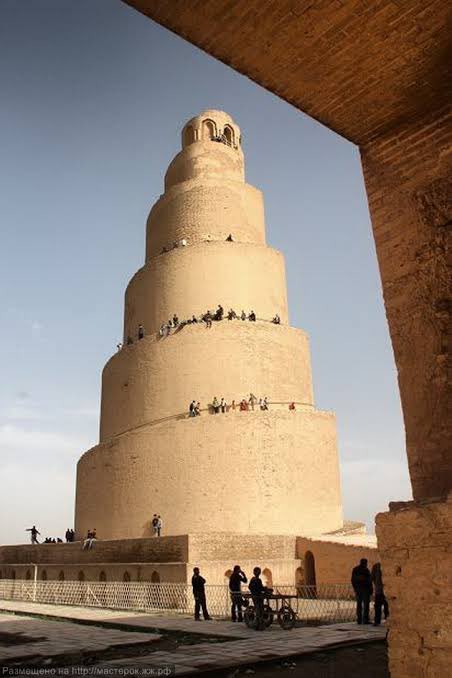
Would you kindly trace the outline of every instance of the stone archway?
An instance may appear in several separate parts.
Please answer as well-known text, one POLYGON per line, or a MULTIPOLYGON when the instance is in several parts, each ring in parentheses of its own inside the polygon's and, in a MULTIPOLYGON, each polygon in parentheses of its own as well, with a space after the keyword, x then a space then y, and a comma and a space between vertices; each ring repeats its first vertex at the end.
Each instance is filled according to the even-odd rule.
POLYGON ((315 557, 311 551, 306 551, 304 558, 304 571, 305 585, 311 587, 315 587, 316 585, 315 557))

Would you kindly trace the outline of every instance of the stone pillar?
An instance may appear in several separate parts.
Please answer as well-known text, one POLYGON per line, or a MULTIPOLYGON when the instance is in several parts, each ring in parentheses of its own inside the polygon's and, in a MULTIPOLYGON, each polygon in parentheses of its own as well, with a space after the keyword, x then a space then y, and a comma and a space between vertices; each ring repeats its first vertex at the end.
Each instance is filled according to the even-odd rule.
POLYGON ((450 574, 452 567, 451 547, 452 505, 446 498, 452 487, 452 467, 450 419, 448 415, 447 340, 450 306, 448 289, 447 240, 451 222, 450 141, 450 111, 443 109, 380 137, 361 150, 388 321, 395 357, 406 431, 408 461, 415 502, 404 504, 392 504, 390 512, 377 515, 377 533, 386 590, 391 609, 389 643, 390 670, 392 678, 442 677, 448 674, 452 661, 451 595, 450 574))
POLYGON ((452 552, 450 547, 452 530, 452 494, 449 501, 428 502, 424 504, 411 502, 390 505, 390 511, 377 515, 377 535, 384 572, 384 581, 390 607, 389 658, 391 678, 444 678, 449 675, 452 664, 452 552))
POLYGON ((414 498, 445 497, 452 486, 451 419, 447 411, 447 338, 450 310, 447 259, 447 241, 452 219, 450 146, 451 138, 449 111, 439 111, 426 119, 414 121, 411 125, 382 136, 361 150, 365 178, 381 276, 386 310, 395 357, 406 431, 407 453, 414 498))

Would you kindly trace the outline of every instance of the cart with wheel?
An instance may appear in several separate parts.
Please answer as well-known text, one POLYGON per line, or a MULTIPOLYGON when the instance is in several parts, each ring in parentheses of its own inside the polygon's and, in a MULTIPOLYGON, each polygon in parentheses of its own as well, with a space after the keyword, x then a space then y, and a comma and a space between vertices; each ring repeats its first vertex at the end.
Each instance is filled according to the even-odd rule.
POLYGON ((249 603, 244 612, 244 621, 248 628, 252 628, 256 630, 262 630, 270 626, 274 622, 275 618, 282 629, 289 630, 294 627, 298 617, 297 612, 293 607, 292 601, 297 599, 297 595, 277 593, 266 593, 262 594, 263 605, 262 608, 262 619, 259 619, 258 611, 253 601, 253 596, 249 593, 242 593, 242 597, 249 603))

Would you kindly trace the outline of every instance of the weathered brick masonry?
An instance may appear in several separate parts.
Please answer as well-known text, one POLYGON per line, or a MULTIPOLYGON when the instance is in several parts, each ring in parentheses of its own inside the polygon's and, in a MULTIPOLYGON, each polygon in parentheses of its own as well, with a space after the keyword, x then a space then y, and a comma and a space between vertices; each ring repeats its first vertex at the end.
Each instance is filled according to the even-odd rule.
POLYGON ((452 192, 451 169, 452 128, 450 109, 444 108, 388 134, 361 148, 364 172, 382 281, 386 309, 396 361, 406 432, 408 458, 414 498, 446 496, 452 485, 451 434, 451 419, 448 415, 448 384, 446 367, 448 356, 448 333, 450 325, 450 273, 448 269, 447 252, 452 222, 452 192))

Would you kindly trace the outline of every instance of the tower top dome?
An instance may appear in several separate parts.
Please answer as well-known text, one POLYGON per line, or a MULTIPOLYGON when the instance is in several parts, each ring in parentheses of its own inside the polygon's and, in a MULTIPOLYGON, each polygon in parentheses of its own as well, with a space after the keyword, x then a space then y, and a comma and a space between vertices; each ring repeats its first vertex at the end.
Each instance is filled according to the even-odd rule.
POLYGON ((241 143, 241 139, 240 128, 226 112, 214 109, 207 109, 189 120, 185 125, 182 131, 182 149, 197 141, 214 141, 222 143, 234 149, 238 150, 241 143))

